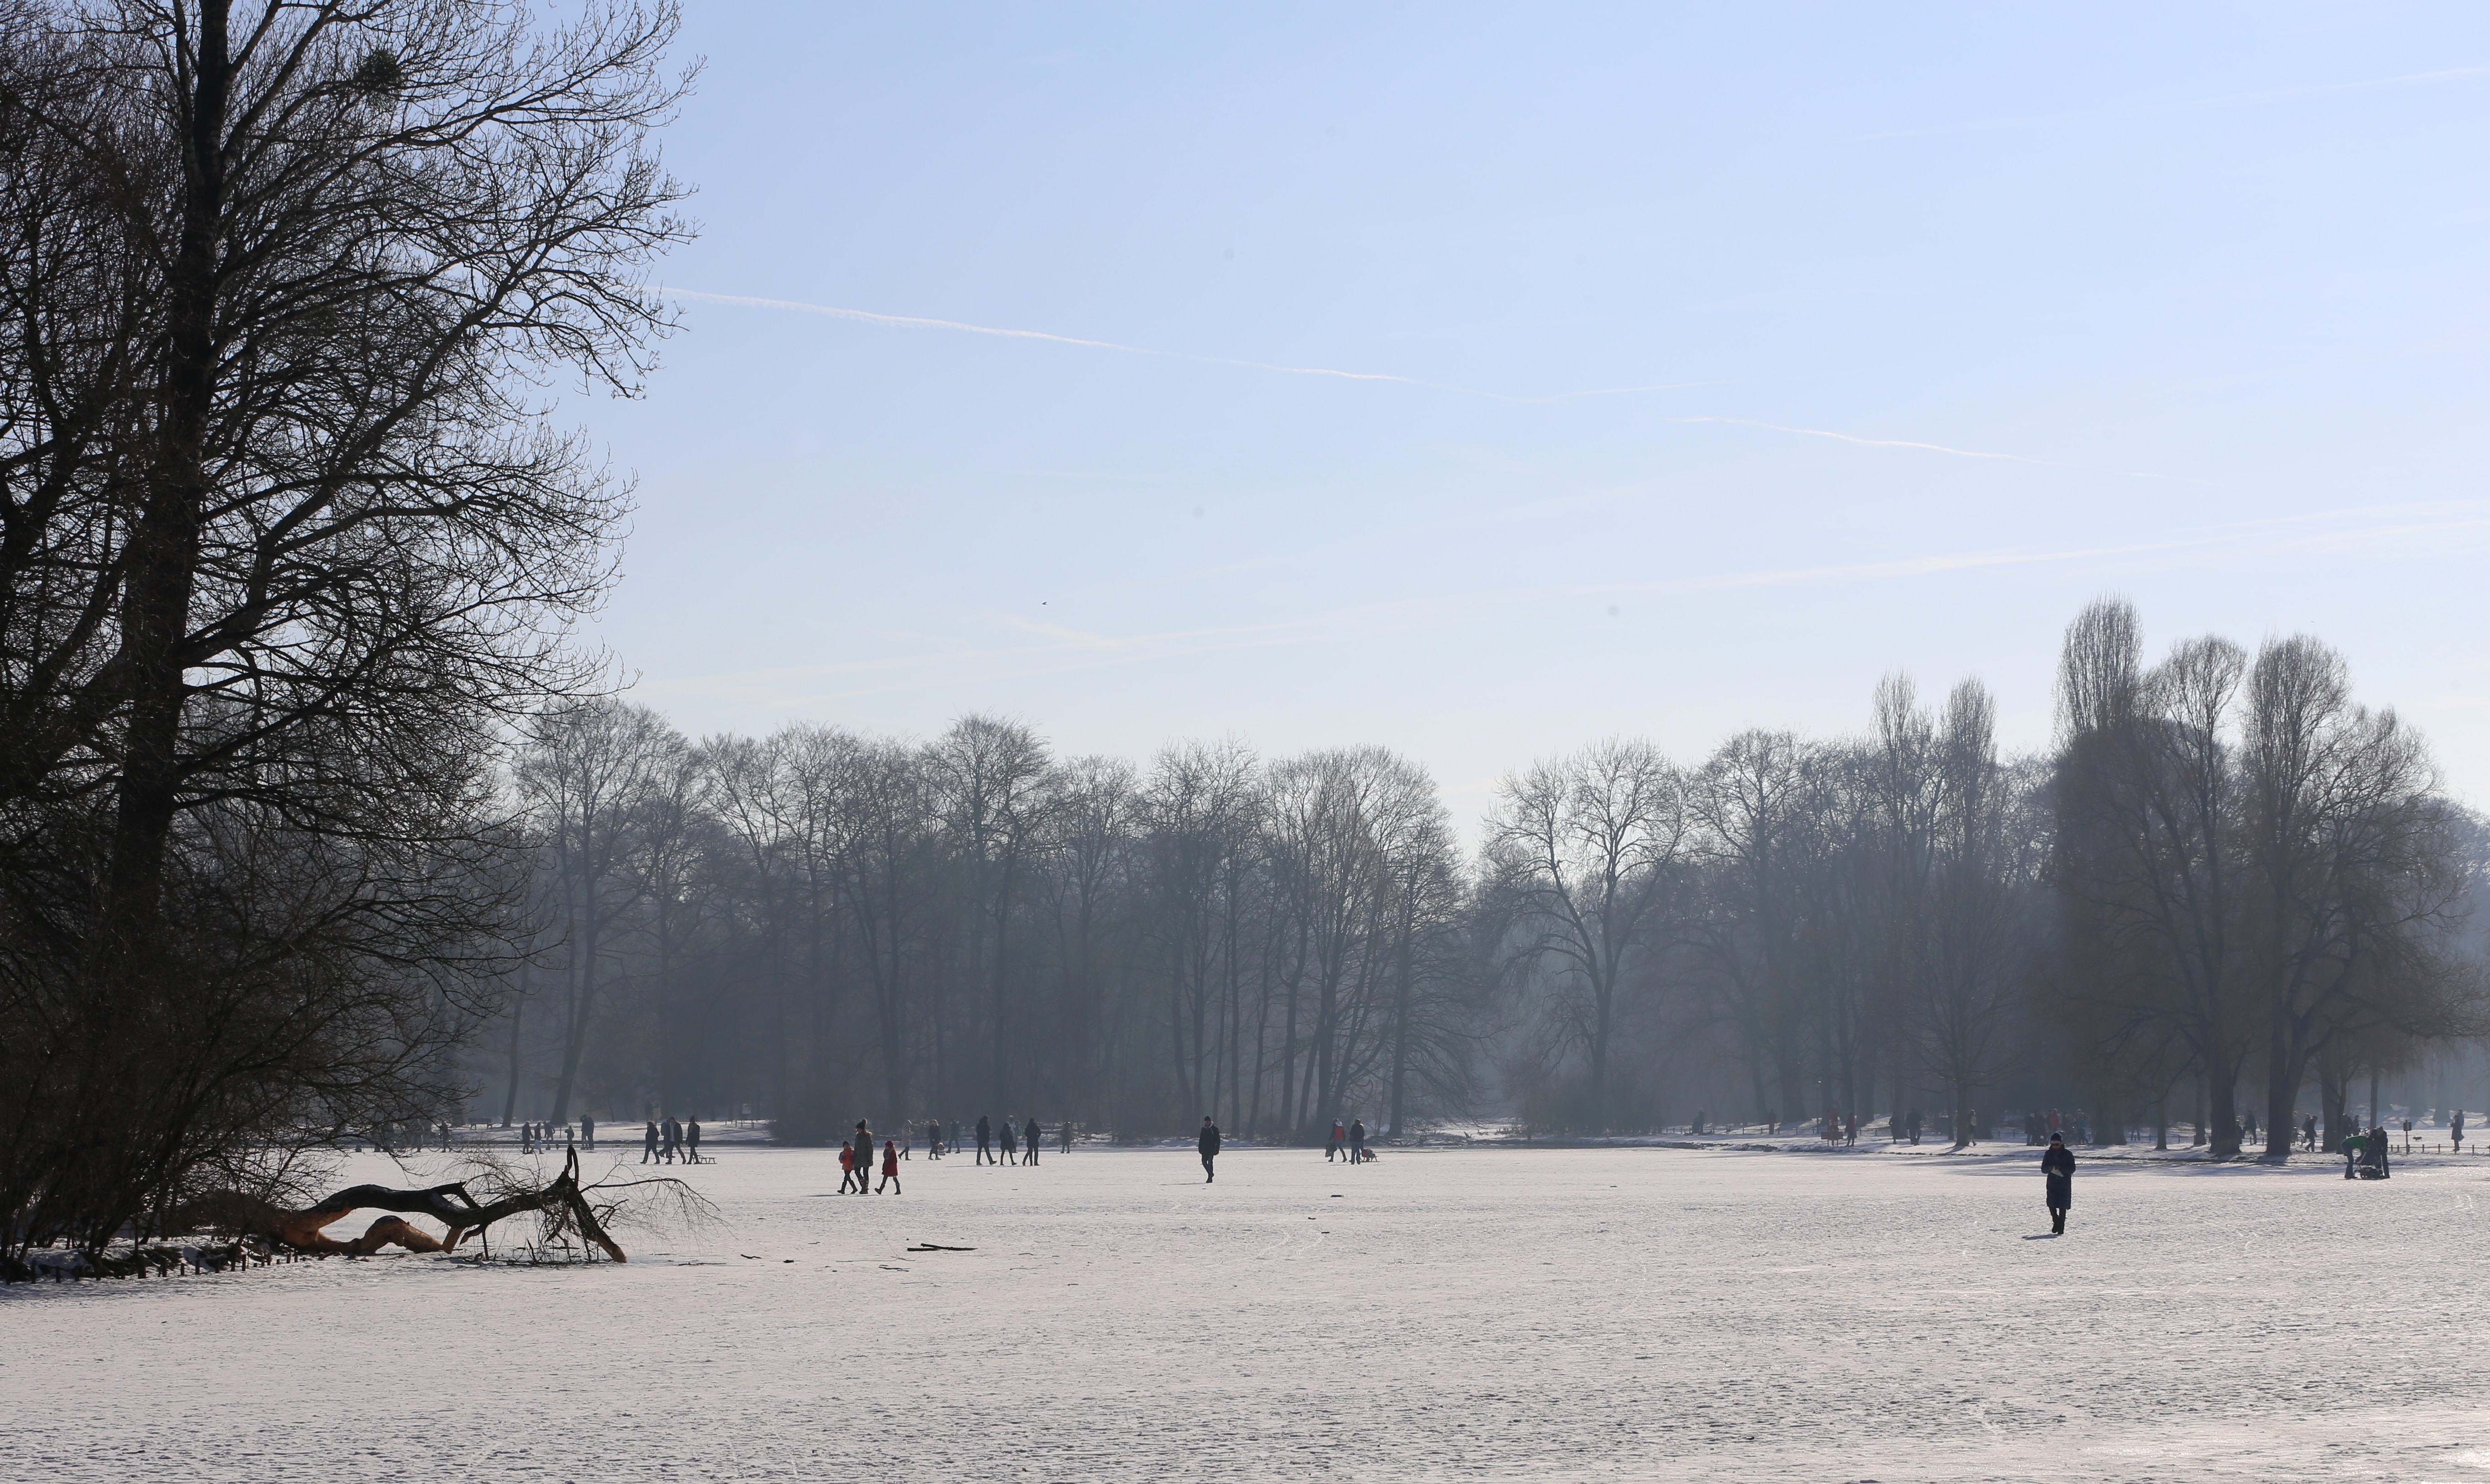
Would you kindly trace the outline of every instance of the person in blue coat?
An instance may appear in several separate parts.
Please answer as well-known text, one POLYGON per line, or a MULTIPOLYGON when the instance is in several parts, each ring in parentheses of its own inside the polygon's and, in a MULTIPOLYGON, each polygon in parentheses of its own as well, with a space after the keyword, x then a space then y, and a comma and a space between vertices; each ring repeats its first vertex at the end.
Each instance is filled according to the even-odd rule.
POLYGON ((2071 1179, 2075 1167, 2074 1157, 2064 1142, 2062 1134, 2053 1133, 2041 1162, 2045 1184, 2044 1199, 2053 1222, 2053 1234, 2064 1235, 2068 1210, 2071 1204, 2071 1179))

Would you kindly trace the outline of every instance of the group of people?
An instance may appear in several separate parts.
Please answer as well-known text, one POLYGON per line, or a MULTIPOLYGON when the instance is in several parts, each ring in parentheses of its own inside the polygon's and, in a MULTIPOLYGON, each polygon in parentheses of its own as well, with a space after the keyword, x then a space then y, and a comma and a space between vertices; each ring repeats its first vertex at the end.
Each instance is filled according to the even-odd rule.
MULTIPOLYGON (((2346 1161, 2344 1178, 2389 1178, 2389 1134, 2382 1124, 2364 1132, 2356 1132, 2343 1139, 2341 1147, 2346 1161)), ((2410 1123, 2407 1120, 2406 1132, 2409 1140, 2410 1123)))
POLYGON ((671 1164, 679 1161, 695 1164, 704 1162, 699 1152, 701 1130, 697 1119, 685 1123, 668 1116, 661 1123, 654 1120, 649 1121, 644 1132, 643 1165, 652 1161, 671 1164))
MULTIPOLYGON (((875 1158, 874 1136, 867 1121, 859 1119, 853 1137, 842 1145, 840 1159, 843 1175, 840 1194, 904 1193, 899 1177, 899 1163, 903 1155, 896 1138, 884 1138, 881 1154, 882 1179, 880 1187, 871 1185, 875 1158)), ((912 1123, 909 1127, 912 1146, 912 1123)))
MULTIPOLYGON (((1019 1164, 1036 1166, 1045 1137, 1040 1122, 1031 1117, 1023 1127, 1016 1129, 1014 1120, 1008 1115, 999 1125, 999 1154, 997 1150, 997 1128, 988 1116, 981 1115, 974 1126, 975 1164, 1019 1164)), ((1072 1149, 1073 1129, 1068 1121, 1060 1130, 1060 1149, 1067 1152, 1072 1149)))
MULTIPOLYGON (((573 1131, 568 1124, 557 1125, 547 1122, 523 1121, 520 1126, 520 1145, 524 1152, 550 1151, 555 1148, 555 1137, 558 1131, 564 1148, 573 1147, 573 1131)), ((592 1150, 595 1148, 594 1119, 584 1116, 579 1122, 576 1138, 576 1144, 592 1150)))
MULTIPOLYGON (((874 1184, 875 1138, 866 1120, 859 1120, 853 1137, 843 1142, 841 1155, 843 1178, 841 1193, 902 1193, 898 1168, 899 1160, 912 1158, 916 1136, 913 1120, 905 1122, 900 1137, 883 1139, 879 1152, 881 1182, 874 1184)), ((1023 1125, 1008 1117, 998 1126, 989 1116, 980 1116, 972 1131, 976 1165, 1037 1166, 1046 1132, 1033 1117, 1023 1125)), ((925 1130, 928 1160, 940 1160, 957 1148, 945 1139, 943 1123, 929 1119, 925 1130)), ((1066 1121, 1059 1129, 1059 1149, 1069 1153, 1074 1144, 1074 1126, 1066 1121)))
POLYGON ((1366 1148, 1367 1130, 1362 1119, 1356 1119, 1345 1127, 1341 1121, 1335 1120, 1326 1148, 1326 1161, 1344 1159, 1352 1164, 1362 1164, 1374 1157, 1366 1148))

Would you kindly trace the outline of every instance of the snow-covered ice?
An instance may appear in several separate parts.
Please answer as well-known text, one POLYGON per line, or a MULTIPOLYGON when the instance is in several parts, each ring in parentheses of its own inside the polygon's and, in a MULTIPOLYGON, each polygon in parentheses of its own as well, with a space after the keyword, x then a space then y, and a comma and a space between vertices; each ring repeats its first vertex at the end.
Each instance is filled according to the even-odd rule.
MULTIPOLYGON (((2084 1162, 2069 1237, 2048 1240, 2034 1150, 1986 1157, 1550 1148, 1400 1152, 1354 1171, 1305 1150, 1234 1150, 1207 1187, 1189 1149, 1081 1150, 1028 1170, 909 1161, 904 1197, 838 1198, 835 1155, 743 1146, 685 1174, 722 1208, 726 1226, 696 1237, 626 1235, 630 1266, 522 1269, 403 1255, 209 1276, 0 1291, 0 1477, 40 1481, 436 1477, 483 1480, 1834 1479, 2490 1479, 2489 1332, 2477 1313, 2489 1160, 2415 1159, 2385 1183, 2343 1181, 2338 1167, 2084 1162), (910 1255, 919 1240, 978 1250, 910 1255)), ((368 1156, 347 1178, 398 1178, 368 1156)))

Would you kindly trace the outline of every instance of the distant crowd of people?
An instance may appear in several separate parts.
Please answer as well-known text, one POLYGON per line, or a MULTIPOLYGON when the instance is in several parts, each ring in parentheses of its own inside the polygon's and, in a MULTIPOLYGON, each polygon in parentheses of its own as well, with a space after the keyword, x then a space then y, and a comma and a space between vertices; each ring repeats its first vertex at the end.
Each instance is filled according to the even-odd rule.
MULTIPOLYGON (((868 1120, 858 1120, 853 1136, 842 1142, 840 1159, 843 1176, 841 1193, 903 1193, 897 1165, 912 1157, 917 1131, 912 1120, 905 1121, 899 1136, 883 1138, 879 1154, 881 1181, 873 1182, 877 1153, 868 1120)), ((981 1115, 972 1127, 975 1165, 1037 1166, 1047 1134, 1038 1120, 1031 1118, 1023 1124, 1008 1115, 999 1125, 988 1115, 981 1115)), ((939 1160, 958 1150, 940 1120, 928 1120, 924 1129, 928 1160, 939 1160)), ((1068 1154, 1074 1147, 1074 1124, 1063 1122, 1057 1132, 1057 1148, 1068 1154)), ((951 1126, 955 1131, 962 1125, 954 1119, 951 1126)))
MULTIPOLYGON (((560 1133, 564 1149, 574 1147, 573 1132, 569 1125, 523 1121, 520 1126, 521 1149, 525 1152, 549 1151, 555 1147, 555 1133, 560 1133)), ((595 1148, 595 1125, 593 1118, 583 1116, 578 1126, 576 1144, 592 1150, 595 1148)))

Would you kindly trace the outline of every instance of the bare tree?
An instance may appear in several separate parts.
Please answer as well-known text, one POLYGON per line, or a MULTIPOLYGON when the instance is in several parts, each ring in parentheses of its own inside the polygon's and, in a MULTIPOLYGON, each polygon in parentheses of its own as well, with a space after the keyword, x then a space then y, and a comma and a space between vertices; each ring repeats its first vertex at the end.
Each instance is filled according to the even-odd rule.
MULTIPOLYGON (((8 841, 12 978, 78 1007, 47 1032, 36 1096, 53 1110, 122 1109, 76 1136, 153 1149, 130 1190, 78 1218, 87 1232, 110 1232, 134 1201, 161 1201, 206 1146, 264 1120, 306 1127, 305 1099, 377 1114, 408 1067, 367 1048, 415 1045, 431 1062, 478 1018, 445 1016, 440 971, 514 894, 450 887, 493 878, 492 764, 508 721, 579 685, 594 667, 564 645, 565 627, 602 590, 622 495, 576 441, 546 433, 535 386, 564 368, 627 392, 665 315, 635 284, 648 259, 685 231, 669 210, 680 193, 643 145, 679 92, 657 70, 674 13, 592 4, 556 28, 488 0, 119 1, 89 6, 15 4, 0 25, 0 179, 11 195, 0 363, 0 836, 8 841), (370 1037, 295 1035, 282 1009, 306 1005, 333 1032, 359 1023, 370 1037), (191 1035, 185 1021, 216 1004, 228 1034, 191 1035)), ((48 1199, 41 1178, 11 1190, 12 1203, 48 1199)), ((41 995, 6 1011, 42 1016, 41 995)))
POLYGON ((1925 920, 1912 970, 1921 986, 1919 1025, 1923 1062, 1953 1091, 1956 1147, 1971 1134, 1971 1095, 1993 1081, 1999 1063, 1999 1035, 2025 989, 2032 924, 2027 905, 2040 863, 2041 831, 2023 818, 2029 787, 2022 788, 1995 755, 1993 700, 1977 681, 1963 681, 1949 697, 1936 746, 1937 803, 1925 920))
POLYGON ((1740 1040, 1758 1111, 1788 1110, 1804 1108, 1802 1038, 1807 1030, 1795 962, 1801 929, 1794 888, 1795 833, 1800 827, 1810 750, 1790 734, 1752 731, 1729 740, 1694 777, 1689 792, 1689 813, 1697 829, 1694 845, 1704 868, 1701 907, 1691 934, 1713 997, 1740 1040))
POLYGON ((653 711, 609 698, 569 704, 537 719, 516 771, 519 790, 534 811, 559 883, 567 936, 562 1062, 552 1117, 563 1122, 568 1116, 582 1062, 606 988, 603 960, 617 927, 649 897, 654 879, 650 823, 670 784, 685 763, 684 740, 653 711))
POLYGON ((1513 904, 1517 935, 1510 963, 1524 971, 1552 964, 1563 1034, 1583 1053, 1587 1064, 1589 1127, 1604 1132, 1609 1123, 1608 1080, 1612 1039, 1629 967, 1654 957, 1656 928, 1690 842, 1686 789, 1676 770, 1646 742, 1613 740, 1503 779, 1489 826, 1488 866, 1513 904))
POLYGON ((1037 848, 1048 806, 1052 761, 1046 744, 1026 724, 973 714, 960 720, 926 751, 926 762, 938 795, 967 907, 965 922, 970 981, 984 980, 988 1062, 983 1080, 985 1095, 1006 1104, 1012 1090, 1017 970, 1011 932, 1028 882, 1024 873, 1037 848))
POLYGON ((2266 1028, 2267 1153, 2277 1158, 2289 1153, 2293 1106, 2311 1062, 2336 1037, 2388 1027, 2405 1036, 2446 1035, 2477 1028, 2469 978, 2447 972, 2447 947, 2462 917, 2468 888, 2449 814, 2418 741, 2390 713, 2372 713, 2353 702, 2348 666, 2338 654, 2304 636, 2269 642, 2259 653, 2246 686, 2242 747, 2245 851, 2258 881, 2245 917, 2266 1028))

